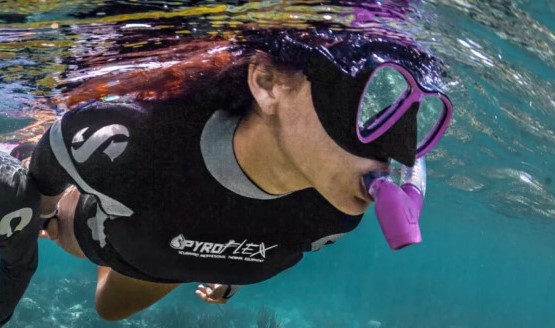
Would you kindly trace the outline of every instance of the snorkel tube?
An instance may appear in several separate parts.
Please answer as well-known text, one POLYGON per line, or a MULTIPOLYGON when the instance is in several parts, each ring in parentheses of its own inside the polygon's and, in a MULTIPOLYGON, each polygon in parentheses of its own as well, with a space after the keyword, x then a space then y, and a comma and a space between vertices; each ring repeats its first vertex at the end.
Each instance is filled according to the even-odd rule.
POLYGON ((366 188, 375 201, 375 212, 385 238, 391 249, 397 250, 416 243, 420 243, 422 239, 419 224, 419 220, 424 200, 426 185, 426 168, 425 157, 418 158, 413 167, 402 166, 400 185, 397 185, 390 176, 388 172, 377 171, 368 173, 363 177, 366 188))

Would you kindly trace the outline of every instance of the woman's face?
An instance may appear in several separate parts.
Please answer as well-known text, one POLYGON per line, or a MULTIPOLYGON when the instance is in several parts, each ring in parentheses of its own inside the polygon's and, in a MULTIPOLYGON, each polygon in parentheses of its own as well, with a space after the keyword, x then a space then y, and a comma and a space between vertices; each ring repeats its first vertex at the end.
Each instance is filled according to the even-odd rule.
POLYGON ((379 171, 389 170, 388 164, 375 160, 355 156, 346 151, 336 144, 326 132, 319 120, 314 107, 311 94, 311 83, 303 76, 294 88, 286 89, 276 92, 276 96, 279 100, 277 104, 277 114, 279 123, 278 138, 282 150, 293 164, 304 176, 314 188, 336 208, 345 213, 355 215, 363 213, 372 201, 364 187, 362 176, 371 171, 379 171))

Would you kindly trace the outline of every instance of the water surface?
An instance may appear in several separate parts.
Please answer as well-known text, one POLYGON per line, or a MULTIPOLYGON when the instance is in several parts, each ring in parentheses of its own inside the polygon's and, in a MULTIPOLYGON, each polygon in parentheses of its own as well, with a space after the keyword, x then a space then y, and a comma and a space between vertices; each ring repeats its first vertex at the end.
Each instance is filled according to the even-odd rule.
POLYGON ((94 311, 95 268, 88 262, 71 259, 49 241, 41 241, 41 264, 9 327, 256 327, 259 314, 273 311, 284 327, 555 327, 555 286, 554 196, 555 140, 555 3, 547 0, 482 0, 369 1, 355 6, 321 1, 182 1, 30 1, 14 0, 0 2, 0 142, 7 143, 32 138, 48 124, 36 125, 37 120, 49 122, 63 110, 49 106, 47 100, 98 72, 90 68, 106 64, 106 58, 122 58, 125 54, 166 47, 192 35, 232 35, 237 28, 252 23, 270 27, 284 25, 294 27, 321 26, 357 29, 415 40, 444 60, 448 72, 444 88, 455 104, 455 119, 446 137, 429 156, 429 193, 422 221, 424 243, 395 253, 387 248, 371 210, 358 229, 333 246, 306 257, 301 264, 271 280, 243 290, 226 306, 205 305, 193 296, 194 286, 185 286, 151 308, 122 322, 108 323, 98 319, 94 311))

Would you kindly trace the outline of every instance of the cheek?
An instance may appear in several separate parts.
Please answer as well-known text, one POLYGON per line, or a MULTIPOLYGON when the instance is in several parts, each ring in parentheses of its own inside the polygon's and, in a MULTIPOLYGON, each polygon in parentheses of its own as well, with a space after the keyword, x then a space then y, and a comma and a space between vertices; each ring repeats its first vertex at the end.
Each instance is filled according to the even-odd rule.
POLYGON ((295 102, 290 104, 288 117, 283 120, 282 133, 282 140, 284 143, 284 150, 291 155, 296 162, 303 163, 303 167, 307 166, 311 161, 312 163, 324 160, 331 149, 328 137, 320 123, 313 107, 311 99, 304 97, 295 102))
POLYGON ((281 135, 282 149, 302 168, 329 172, 337 169, 345 160, 346 153, 329 137, 321 123, 315 110, 310 89, 310 83, 306 82, 298 91, 289 95, 281 105, 281 109, 282 117, 280 118, 281 128, 281 135))
POLYGON ((310 88, 307 87, 304 91, 299 93, 296 99, 296 105, 294 109, 296 113, 295 120, 295 125, 297 129, 297 133, 311 145, 317 145, 321 148, 325 148, 325 150, 329 150, 330 140, 321 123, 315 110, 310 91, 310 88))

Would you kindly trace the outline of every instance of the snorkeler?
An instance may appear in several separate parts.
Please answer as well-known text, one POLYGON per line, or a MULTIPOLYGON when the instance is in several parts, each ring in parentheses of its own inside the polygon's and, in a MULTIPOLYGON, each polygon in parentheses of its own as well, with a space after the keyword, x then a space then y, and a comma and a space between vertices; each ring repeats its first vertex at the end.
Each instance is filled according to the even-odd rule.
MULTIPOLYGON (((79 103, 45 133, 33 154, 30 171, 44 197, 40 213, 49 213, 59 207, 58 220, 52 220, 47 234, 72 254, 88 258, 99 266, 96 300, 97 312, 107 320, 120 320, 151 305, 182 283, 202 281, 211 284, 198 286, 197 294, 206 301, 222 304, 238 286, 264 281, 300 262, 304 252, 315 251, 355 229, 372 200, 380 198, 382 184, 400 196, 425 193, 422 186, 402 190, 388 178, 392 159, 408 168, 420 165, 424 155, 442 138, 451 118, 451 103, 434 84, 433 58, 407 45, 376 40, 359 33, 323 31, 255 31, 238 41, 194 41, 188 58, 173 66, 151 71, 134 72, 90 80, 68 94, 67 104, 79 103)), ((393 236, 393 248, 406 246, 393 236)), ((403 207, 399 212, 412 212, 403 207)))
POLYGON ((41 227, 41 221, 39 217, 39 211, 40 193, 28 177, 27 172, 18 160, 0 151, 0 327, 9 321, 17 304, 23 295, 37 267, 38 261, 37 236, 41 227))

